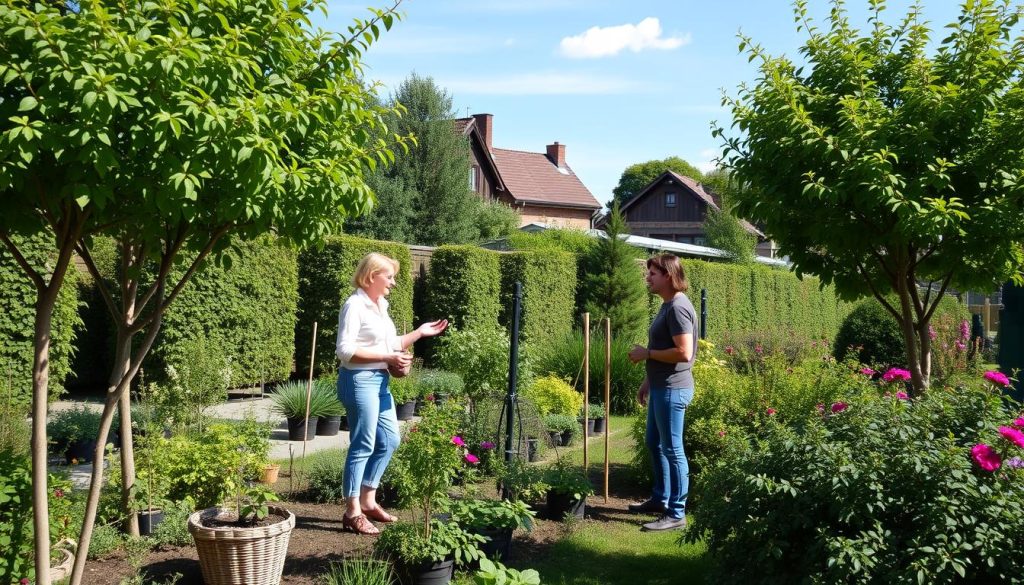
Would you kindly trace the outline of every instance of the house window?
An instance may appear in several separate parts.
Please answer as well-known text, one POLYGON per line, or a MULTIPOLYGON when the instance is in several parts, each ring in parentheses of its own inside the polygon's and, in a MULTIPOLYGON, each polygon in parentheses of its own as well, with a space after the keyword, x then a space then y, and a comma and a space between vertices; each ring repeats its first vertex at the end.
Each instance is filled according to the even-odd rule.
POLYGON ((667 192, 669 193, 665 193, 665 207, 676 207, 676 194, 671 192, 667 192))
POLYGON ((472 165, 469 171, 469 189, 474 192, 477 192, 478 189, 477 184, 477 177, 478 167, 472 165))

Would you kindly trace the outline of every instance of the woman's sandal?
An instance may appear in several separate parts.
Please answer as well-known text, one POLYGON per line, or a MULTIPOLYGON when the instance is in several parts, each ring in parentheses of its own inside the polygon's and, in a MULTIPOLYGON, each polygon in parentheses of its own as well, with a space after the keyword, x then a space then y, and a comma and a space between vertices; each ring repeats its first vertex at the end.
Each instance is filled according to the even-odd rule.
POLYGON ((379 506, 372 509, 363 509, 364 514, 367 518, 384 523, 389 523, 396 522, 398 518, 388 513, 381 507, 379 506))
POLYGON ((381 531, 367 519, 366 515, 362 515, 351 517, 343 515, 342 522, 342 527, 343 531, 349 531, 357 534, 374 535, 378 535, 381 531))

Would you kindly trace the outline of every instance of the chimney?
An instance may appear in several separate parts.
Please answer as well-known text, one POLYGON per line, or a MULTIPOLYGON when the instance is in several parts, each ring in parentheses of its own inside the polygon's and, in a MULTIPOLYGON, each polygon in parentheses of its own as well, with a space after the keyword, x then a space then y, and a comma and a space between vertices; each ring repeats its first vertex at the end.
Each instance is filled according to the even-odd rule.
POLYGON ((492 137, 493 115, 484 113, 485 114, 474 114, 473 117, 480 133, 483 137, 484 143, 488 151, 492 151, 492 137))
POLYGON ((559 168, 565 168, 565 145, 556 141, 552 144, 546 146, 546 152, 549 159, 559 168))

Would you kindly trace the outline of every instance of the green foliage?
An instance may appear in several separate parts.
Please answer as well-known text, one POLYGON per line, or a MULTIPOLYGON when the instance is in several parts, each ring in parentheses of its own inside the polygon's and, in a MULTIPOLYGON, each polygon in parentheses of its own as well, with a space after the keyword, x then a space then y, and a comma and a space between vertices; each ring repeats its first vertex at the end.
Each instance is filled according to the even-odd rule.
POLYGON ((587 405, 587 418, 596 419, 605 418, 605 409, 603 404, 597 403, 591 403, 587 405))
MULTIPOLYGON (((306 416, 307 400, 307 383, 303 381, 291 381, 277 386, 274 392, 270 397, 273 405, 272 412, 286 418, 302 418, 306 416)), ((343 409, 338 401, 336 394, 327 384, 315 383, 309 393, 309 415, 311 419, 323 416, 342 414, 343 409)))
POLYGON ((533 252, 515 252, 501 255, 500 262, 502 277, 500 323, 507 328, 511 328, 513 300, 516 281, 522 283, 522 297, 520 331, 523 340, 538 342, 563 335, 572 329, 574 318, 574 301, 577 287, 576 262, 572 255, 556 251, 537 251, 533 252))
POLYGON ((505 529, 517 529, 532 530, 532 521, 536 514, 524 502, 515 500, 469 499, 453 500, 449 508, 452 520, 464 528, 474 530, 505 529))
POLYGON ((464 563, 479 559, 482 555, 478 547, 485 542, 485 537, 467 532, 454 522, 442 522, 434 518, 430 523, 430 531, 426 535, 416 523, 404 522, 397 522, 388 526, 374 544, 374 549, 377 553, 397 559, 407 566, 413 566, 430 561, 439 562, 454 556, 457 562, 464 563))
POLYGON ((222 353, 223 346, 201 335, 179 342, 174 348, 174 352, 180 352, 180 357, 167 364, 163 380, 152 393, 152 400, 159 418, 183 429, 201 429, 205 423, 207 409, 226 400, 227 393, 234 369, 232 362, 222 353))
POLYGON ((545 482, 553 492, 570 495, 574 500, 579 500, 593 494, 593 488, 588 478, 581 468, 576 467, 566 459, 560 459, 545 470, 544 477, 545 482))
MULTIPOLYGON (((871 2, 870 30, 863 32, 851 24, 845 6, 837 5, 820 28, 809 20, 805 1, 794 4, 795 19, 808 34, 798 65, 786 57, 773 57, 751 39, 741 36, 740 48, 760 64, 756 83, 739 88, 738 96, 728 100, 738 136, 726 138, 720 127, 714 133, 724 141, 726 165, 739 181, 759 188, 736 197, 738 214, 762 225, 799 274, 816 274, 846 298, 894 292, 900 297, 900 322, 916 325, 915 344, 928 334, 926 315, 938 298, 933 294, 929 305, 907 285, 929 280, 961 290, 990 290, 1012 278, 1022 279, 1024 226, 1019 209, 1024 198, 1024 135, 1019 121, 1024 115, 1020 84, 1024 55, 1020 50, 1019 6, 1013 2, 962 2, 959 16, 934 43, 918 3, 894 26, 883 21, 885 3, 871 2)), ((909 367, 919 373, 929 357, 925 353, 909 367)), ((915 388, 922 390, 929 380, 915 378, 915 388)))
POLYGON ((336 369, 335 345, 340 308, 354 291, 351 280, 359 261, 368 253, 376 252, 397 260, 400 266, 395 285, 388 297, 390 316, 394 322, 399 334, 412 328, 412 305, 413 285, 411 273, 411 257, 406 245, 346 236, 336 236, 328 239, 321 247, 304 250, 299 257, 299 292, 298 315, 295 333, 295 362, 299 373, 304 376, 308 373, 313 326, 317 322, 316 358, 314 370, 316 375, 333 373, 336 369))
POLYGON ((88 559, 93 560, 104 557, 118 549, 121 545, 124 539, 118 528, 112 524, 97 524, 94 528, 88 551, 88 559))
MULTIPOLYGON (((504 394, 508 389, 510 344, 509 335, 504 329, 476 327, 469 329, 461 330, 450 328, 440 339, 437 362, 444 369, 459 374, 465 383, 466 393, 474 401, 504 394)), ((532 377, 529 356, 529 347, 520 346, 519 357, 518 383, 520 388, 525 388, 532 377)))
POLYGON ((99 434, 101 416, 99 412, 84 405, 79 405, 55 412, 49 419, 47 426, 47 434, 50 440, 64 447, 73 442, 83 440, 95 440, 99 434))
POLYGON ((344 477, 345 457, 318 458, 308 473, 308 489, 310 497, 316 502, 325 503, 334 503, 343 502, 345 498, 343 478, 344 477))
MULTIPOLYGON (((642 366, 629 362, 628 353, 632 346, 632 341, 613 335, 611 344, 610 365, 610 407, 614 414, 627 414, 635 412, 639 407, 636 398, 636 393, 646 374, 642 366)), ((571 380, 577 390, 582 392, 583 388, 582 370, 583 366, 584 344, 583 334, 579 329, 558 339, 554 339, 551 343, 536 351, 537 357, 535 367, 537 373, 551 374, 560 378, 571 380)), ((590 356, 590 378, 591 398, 603 392, 605 353, 604 334, 595 332, 591 335, 590 356)))
POLYGON ((510 499, 519 501, 534 502, 543 498, 548 488, 543 478, 543 469, 537 466, 529 464, 522 458, 514 458, 509 462, 504 463, 498 474, 500 484, 510 499))
POLYGON ((433 252, 426 284, 426 318, 433 319, 446 318, 458 329, 481 327, 486 328, 498 326, 500 307, 499 295, 502 280, 499 253, 472 246, 440 246, 433 252))
POLYGON ((580 433, 580 424, 575 415, 569 414, 556 414, 543 415, 543 419, 546 430, 559 432, 570 431, 575 435, 580 433))
POLYGON ((171 546, 184 546, 192 543, 192 537, 188 530, 188 517, 196 508, 190 497, 181 501, 168 503, 164 507, 164 520, 155 528, 151 537, 156 544, 171 546))
POLYGON ((434 369, 424 369, 418 372, 414 380, 416 397, 423 399, 440 394, 455 396, 463 394, 465 386, 462 376, 458 373, 434 369))
POLYGON ((396 405, 400 405, 420 397, 417 390, 417 379, 420 373, 415 367, 408 375, 402 378, 390 377, 388 384, 389 390, 393 398, 396 405))
POLYGON ((628 244, 619 237, 629 233, 624 219, 617 205, 612 208, 606 228, 607 237, 602 239, 593 250, 588 265, 593 269, 588 274, 584 285, 587 291, 585 307, 594 322, 607 317, 611 319, 612 334, 616 337, 623 337, 633 341, 640 338, 647 323, 645 307, 648 295, 644 282, 643 270, 638 262, 643 256, 640 250, 628 244))
MULTIPOLYGON (((22 406, 22 412, 27 412, 31 400, 36 294, 35 287, 6 247, 0 243, 0 388, 11 389, 10 403, 22 406)), ((68 272, 54 308, 52 327, 50 333, 49 386, 50 400, 56 399, 63 391, 63 384, 69 373, 74 351, 76 329, 82 324, 78 312, 77 273, 72 267, 68 272)), ((52 266, 55 257, 54 244, 42 236, 15 237, 14 241, 33 268, 40 270, 52 266)), ((49 274, 44 271, 43 276, 49 279, 49 274)))
POLYGON ((16 583, 22 578, 34 578, 33 553, 34 549, 31 532, 32 516, 32 493, 31 470, 29 461, 22 457, 13 457, 10 453, 0 452, 0 581, 7 583, 16 583))
POLYGON ((499 201, 481 201, 479 204, 476 224, 479 231, 479 241, 487 241, 509 236, 517 232, 522 220, 520 213, 510 206, 499 201))
POLYGON ((321 579, 324 585, 392 585, 394 577, 390 562, 384 559, 364 558, 349 558, 340 563, 331 563, 329 570, 321 579))
POLYGON ((686 161, 676 156, 672 156, 662 160, 653 160, 631 165, 624 170, 617 185, 613 190, 613 201, 608 203, 610 208, 614 202, 623 205, 665 171, 671 170, 679 174, 700 181, 703 174, 695 167, 686 161))
POLYGON ((537 408, 541 415, 556 414, 574 416, 578 415, 583 405, 583 399, 582 394, 576 391, 566 380, 554 375, 548 375, 538 378, 523 391, 524 398, 531 401, 537 408))
MULTIPOLYGON (((906 346, 902 331, 894 316, 874 298, 868 298, 858 303, 843 322, 835 338, 834 353, 836 359, 842 361, 848 357, 880 369, 896 366, 905 367, 907 363, 906 346)), ((933 320, 943 316, 958 320, 969 319, 967 308, 951 297, 946 297, 940 301, 933 320)), ((890 303, 894 302, 895 298, 889 297, 890 303)))
POLYGON ((522 571, 506 567, 499 562, 494 562, 483 557, 480 561, 480 567, 473 576, 475 585, 541 585, 539 573, 533 569, 526 569, 522 571))
POLYGON ((590 268, 589 263, 592 259, 593 250, 599 243, 599 239, 581 230, 569 229, 549 229, 541 232, 532 233, 517 231, 510 235, 507 240, 509 247, 514 250, 531 251, 561 251, 571 253, 576 260, 577 279, 574 315, 582 314, 585 310, 587 290, 584 284, 590 268))
MULTIPOLYGON (((210 507, 224 501, 228 496, 232 496, 238 486, 235 470, 242 468, 247 470, 246 479, 256 479, 263 466, 256 456, 247 452, 248 439, 240 433, 236 425, 219 423, 211 425, 200 433, 173 436, 169 439, 162 439, 167 460, 166 474, 169 479, 167 495, 172 502, 192 498, 198 508, 210 507)), ((115 482, 118 478, 112 475, 111 482, 115 482)))
POLYGON ((1021 449, 1000 441, 996 428, 1014 419, 1019 409, 977 384, 955 390, 934 389, 913 402, 893 398, 853 399, 844 411, 810 418, 804 426, 793 427, 769 421, 762 427, 759 440, 735 452, 725 454, 703 472, 701 505, 686 539, 704 539, 717 565, 709 580, 718 583, 1020 583, 1024 559, 1016 551, 1024 531, 1019 519, 1024 510, 1021 469, 1007 468, 993 474, 972 464, 971 449, 976 443, 991 443, 1005 455, 1022 453, 1021 449))
POLYGON ((30 441, 31 433, 28 420, 25 415, 24 405, 15 402, 13 396, 13 384, 7 387, 5 382, 0 382, 0 392, 4 393, 0 401, 0 452, 16 458, 30 455, 30 441))
MULTIPOLYGON (((231 388, 287 379, 291 370, 295 330, 295 317, 298 298, 296 253, 279 240, 264 237, 253 241, 238 242, 205 264, 166 312, 158 339, 148 358, 150 372, 163 372, 165 365, 173 365, 179 370, 205 357, 196 355, 196 349, 188 341, 202 340, 206 351, 230 363, 230 379, 226 386, 231 388)), ((184 268, 171 276, 176 281, 184 268)))
POLYGON ((755 247, 757 243, 757 236, 747 231, 738 219, 728 212, 709 208, 703 227, 705 232, 707 246, 720 249, 729 253, 731 261, 740 264, 749 264, 755 261, 755 247))

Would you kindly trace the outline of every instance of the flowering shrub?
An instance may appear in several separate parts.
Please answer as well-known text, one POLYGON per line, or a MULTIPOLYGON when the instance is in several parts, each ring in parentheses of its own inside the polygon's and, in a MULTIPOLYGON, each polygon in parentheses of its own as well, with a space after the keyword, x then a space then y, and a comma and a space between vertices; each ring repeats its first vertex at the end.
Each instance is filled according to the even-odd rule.
POLYGON ((823 405, 827 415, 810 418, 801 428, 768 422, 761 430, 759 440, 738 451, 728 451, 706 467, 696 487, 703 493, 687 540, 705 539, 716 564, 708 581, 718 583, 1019 583, 1024 581, 1024 555, 1019 554, 1024 538, 1024 471, 994 464, 1002 449, 1017 449, 1016 434, 999 430, 1014 428, 1015 414, 995 390, 973 387, 954 391, 935 387, 916 400, 854 398, 847 401, 840 414, 832 414, 837 408, 823 405))

